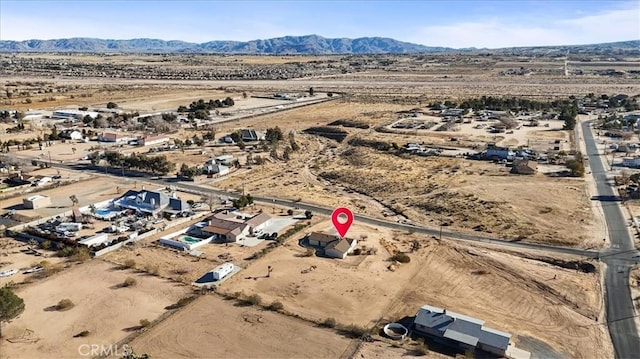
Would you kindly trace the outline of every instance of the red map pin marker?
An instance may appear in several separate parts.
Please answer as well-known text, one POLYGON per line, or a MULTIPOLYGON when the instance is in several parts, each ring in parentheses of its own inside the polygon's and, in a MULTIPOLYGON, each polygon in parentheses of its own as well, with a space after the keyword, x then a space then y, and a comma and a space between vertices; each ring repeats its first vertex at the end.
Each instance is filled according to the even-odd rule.
POLYGON ((341 208, 336 208, 333 212, 331 217, 333 225, 341 237, 344 237, 349 229, 353 222, 354 217, 352 212, 348 208, 340 207, 341 208), (342 221, 338 218, 342 215, 346 216, 346 221, 340 222, 342 221))

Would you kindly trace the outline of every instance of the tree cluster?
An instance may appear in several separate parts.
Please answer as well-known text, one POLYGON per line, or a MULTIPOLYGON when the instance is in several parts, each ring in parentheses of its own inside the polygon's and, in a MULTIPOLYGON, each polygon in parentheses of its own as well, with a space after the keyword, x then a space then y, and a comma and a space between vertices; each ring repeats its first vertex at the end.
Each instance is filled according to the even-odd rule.
POLYGON ((185 178, 191 179, 195 177, 195 176, 202 175, 203 173, 203 169, 196 166, 192 167, 190 167, 186 164, 184 162, 181 166, 179 171, 177 175, 180 177, 185 178))
MULTIPOLYGON (((157 156, 149 156, 139 153, 133 153, 129 156, 123 156, 121 153, 113 151, 106 151, 103 157, 111 167, 122 167, 126 169, 132 169, 149 173, 165 175, 175 169, 175 163, 168 161, 165 155, 157 156)), ((93 156, 94 160, 99 156, 93 156)))
POLYGON ((205 101, 202 99, 192 102, 189 107, 183 106, 178 106, 177 112, 182 113, 190 112, 205 111, 208 115, 208 111, 213 110, 220 108, 230 107, 234 106, 235 102, 231 97, 228 97, 223 100, 217 99, 216 100, 210 99, 209 101, 205 101))
POLYGON ((253 197, 249 194, 244 195, 244 194, 237 199, 232 200, 233 206, 239 209, 240 209, 252 204, 254 200, 253 201, 253 197))
MULTIPOLYGON (((522 98, 510 97, 512 98, 503 98, 488 96, 484 96, 474 99, 468 99, 458 104, 458 103, 450 101, 445 101, 443 106, 450 107, 458 107, 462 109, 486 110, 505 111, 543 111, 548 110, 552 107, 550 102, 539 101, 522 98)), ((439 107, 442 103, 435 103, 430 105, 431 108, 439 107)))
POLYGON ((575 177, 584 177, 585 171, 585 167, 583 155, 578 151, 574 156, 574 158, 565 161, 565 166, 570 170, 570 176, 575 177))
POLYGON ((559 120, 564 121, 563 130, 574 130, 576 123, 576 118, 578 114, 578 107, 575 101, 570 104, 566 104, 561 107, 560 113, 558 117, 559 120))

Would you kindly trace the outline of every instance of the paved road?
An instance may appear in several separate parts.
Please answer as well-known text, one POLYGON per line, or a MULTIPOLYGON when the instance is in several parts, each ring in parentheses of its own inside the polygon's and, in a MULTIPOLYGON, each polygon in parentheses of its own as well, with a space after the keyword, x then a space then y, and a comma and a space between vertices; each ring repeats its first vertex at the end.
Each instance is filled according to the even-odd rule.
MULTIPOLYGON (((437 238, 443 237, 461 241, 485 243, 518 249, 526 249, 547 252, 574 255, 589 258, 597 258, 602 254, 597 251, 575 248, 513 241, 508 239, 496 239, 478 235, 447 231, 436 228, 430 228, 414 225, 389 221, 355 214, 355 220, 372 225, 403 231, 419 233, 433 236, 437 238)), ((116 177, 125 177, 174 187, 188 191, 231 198, 237 198, 239 194, 214 189, 192 183, 159 177, 153 177, 146 174, 130 170, 123 170, 119 168, 108 168, 87 164, 72 164, 52 162, 50 166, 75 171, 94 172, 98 174, 109 175, 116 177)), ((253 197, 256 202, 306 210, 321 214, 328 215, 332 214, 333 208, 307 203, 271 197, 253 197)), ((6 154, 13 157, 22 158, 24 157, 14 154, 6 154)))
POLYGON ((610 199, 602 205, 612 248, 611 254, 602 256, 602 261, 607 264, 605 279, 605 295, 606 317, 615 352, 617 358, 625 359, 640 358, 640 340, 635 322, 633 304, 629 284, 629 274, 631 266, 635 263, 632 259, 639 254, 634 248, 633 241, 629 233, 627 221, 618 203, 610 200, 616 198, 614 186, 607 180, 607 172, 602 162, 603 156, 599 153, 590 127, 591 121, 581 124, 592 174, 596 182, 598 196, 601 200, 610 199))

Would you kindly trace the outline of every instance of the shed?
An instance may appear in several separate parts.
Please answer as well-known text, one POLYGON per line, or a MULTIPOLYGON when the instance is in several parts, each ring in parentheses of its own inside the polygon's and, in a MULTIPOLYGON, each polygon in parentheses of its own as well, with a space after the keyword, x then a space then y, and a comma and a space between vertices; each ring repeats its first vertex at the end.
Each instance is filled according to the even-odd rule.
POLYGON ((513 174, 519 174, 532 175, 537 172, 537 162, 526 159, 515 159, 512 168, 510 172, 513 174))
POLYGON ((49 197, 45 195, 37 194, 23 199, 23 205, 25 208, 32 209, 37 209, 47 207, 51 205, 51 201, 49 197))

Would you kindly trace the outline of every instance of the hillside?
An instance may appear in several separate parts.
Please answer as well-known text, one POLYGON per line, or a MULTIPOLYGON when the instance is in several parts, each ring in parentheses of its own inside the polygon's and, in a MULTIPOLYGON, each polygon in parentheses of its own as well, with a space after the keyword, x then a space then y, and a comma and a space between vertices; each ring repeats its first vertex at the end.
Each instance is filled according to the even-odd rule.
POLYGON ((345 38, 326 38, 316 35, 306 35, 254 40, 245 42, 235 41, 213 41, 202 43, 193 43, 175 40, 169 41, 145 38, 125 40, 120 40, 89 38, 75 38, 46 40, 0 41, 0 52, 97 53, 184 53, 273 55, 278 54, 302 54, 319 55, 342 54, 376 54, 385 53, 392 54, 457 52, 528 55, 552 55, 563 56, 568 52, 572 54, 617 55, 640 55, 640 40, 599 44, 555 46, 522 47, 495 49, 478 49, 474 48, 458 49, 443 47, 432 47, 380 37, 366 37, 353 39, 345 38))
POLYGON ((387 38, 371 37, 352 39, 345 38, 331 39, 315 35, 306 36, 292 36, 244 42, 234 41, 213 41, 198 44, 180 41, 167 41, 154 39, 109 40, 90 38, 78 38, 47 40, 0 41, 0 52, 64 52, 125 53, 215 53, 242 54, 339 54, 414 53, 451 51, 454 49, 438 47, 431 47, 399 41, 387 38))

